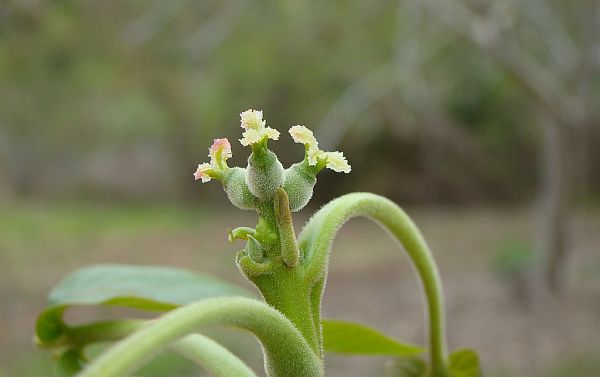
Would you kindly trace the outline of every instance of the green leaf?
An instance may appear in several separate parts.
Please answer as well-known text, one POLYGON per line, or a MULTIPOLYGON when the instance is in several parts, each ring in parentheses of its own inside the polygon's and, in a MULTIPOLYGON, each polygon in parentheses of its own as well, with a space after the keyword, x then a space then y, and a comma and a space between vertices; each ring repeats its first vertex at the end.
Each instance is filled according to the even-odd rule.
POLYGON ((416 346, 399 342, 370 327, 360 324, 351 322, 335 320, 322 320, 323 328, 324 348, 326 352, 359 355, 385 355, 404 356, 420 354, 425 351, 423 348, 416 346))
POLYGON ((391 363, 387 365, 385 373, 386 377, 425 377, 427 374, 427 365, 425 361, 421 359, 414 357, 403 357, 399 358, 395 358, 391 363))
POLYGON ((107 265, 88 266, 72 273, 63 279, 49 294, 49 306, 39 316, 36 325, 36 332, 40 346, 58 342, 66 327, 62 319, 65 309, 71 306, 96 305, 123 306, 152 311, 167 311, 189 303, 208 298, 227 296, 240 296, 253 297, 250 293, 242 288, 206 275, 175 268, 147 266, 121 265, 107 265))
POLYGON ((450 355, 450 373, 452 377, 481 377, 481 372, 479 358, 477 354, 473 350, 469 349, 461 349, 454 352, 450 355))
POLYGON ((71 377, 76 375, 82 368, 82 356, 80 350, 67 350, 60 353, 57 357, 57 362, 54 368, 54 375, 57 377, 71 377))

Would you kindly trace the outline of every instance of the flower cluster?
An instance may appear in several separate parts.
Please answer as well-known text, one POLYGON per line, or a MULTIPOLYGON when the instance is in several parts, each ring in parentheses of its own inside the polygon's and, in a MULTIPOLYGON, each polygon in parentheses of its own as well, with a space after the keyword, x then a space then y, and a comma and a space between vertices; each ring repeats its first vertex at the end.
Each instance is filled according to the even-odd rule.
POLYGON ((240 142, 243 146, 250 146, 252 151, 246 168, 229 168, 226 161, 232 157, 231 146, 227 138, 215 139, 209 150, 210 163, 200 163, 194 175, 196 180, 200 180, 204 183, 214 179, 221 180, 230 199, 236 206, 245 209, 258 208, 258 204, 267 200, 272 200, 276 190, 281 187, 288 193, 293 212, 298 210, 306 205, 311 196, 316 179, 316 174, 325 167, 338 172, 350 172, 351 168, 342 152, 335 151, 329 152, 319 149, 319 144, 311 130, 301 125, 290 127, 289 132, 294 142, 305 145, 305 155, 303 161, 284 169, 274 153, 267 149, 267 143, 269 139, 278 140, 281 133, 271 127, 267 127, 261 111, 251 109, 240 113, 241 126, 244 130, 240 142))

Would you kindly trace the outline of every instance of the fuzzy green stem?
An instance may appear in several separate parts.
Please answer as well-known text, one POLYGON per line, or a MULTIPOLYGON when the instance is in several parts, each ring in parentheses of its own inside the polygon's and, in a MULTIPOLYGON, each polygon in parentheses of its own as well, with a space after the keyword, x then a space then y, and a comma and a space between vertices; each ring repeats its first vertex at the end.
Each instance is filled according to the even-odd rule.
POLYGON ((217 342, 205 336, 198 334, 191 334, 175 342, 172 347, 176 352, 195 362, 203 367, 212 375, 216 377, 257 377, 255 373, 243 362, 236 356, 217 342))
MULTIPOLYGON (((208 337, 198 334, 191 334, 175 342, 172 347, 177 353, 186 357, 208 371, 216 377, 256 377, 253 371, 241 360, 221 345, 208 337)), ((110 321, 100 322, 68 328, 65 333, 65 344, 76 349, 95 343, 118 341, 130 335, 144 326, 150 325, 151 321, 141 320, 112 320, 110 321)))
POLYGON ((308 280, 312 280, 316 283, 326 276, 329 254, 334 237, 341 225, 353 217, 362 216, 370 217, 385 227, 403 245, 410 257, 422 281, 427 299, 429 318, 429 331, 432 369, 434 377, 448 377, 448 364, 447 347, 445 335, 445 321, 443 291, 438 270, 429 248, 418 229, 402 209, 388 199, 370 193, 353 193, 341 197, 330 202, 312 217, 300 235, 299 240, 300 247, 307 253, 305 268, 308 280))
POLYGON ((118 343, 93 362, 79 377, 118 377, 132 372, 148 359, 178 339, 204 326, 213 325, 225 325, 245 329, 255 334, 262 344, 265 354, 265 368, 269 377, 323 377, 323 366, 301 334, 287 318, 266 304, 246 298, 215 298, 201 301, 173 310, 149 325, 142 328, 129 337, 118 343))

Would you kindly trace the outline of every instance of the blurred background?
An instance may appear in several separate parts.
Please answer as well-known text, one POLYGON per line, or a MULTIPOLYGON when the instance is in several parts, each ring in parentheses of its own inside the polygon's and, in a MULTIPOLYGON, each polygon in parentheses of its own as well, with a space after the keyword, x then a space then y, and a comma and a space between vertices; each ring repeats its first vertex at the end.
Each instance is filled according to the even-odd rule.
MULTIPOLYGON (((286 129, 300 123, 314 130, 323 148, 343 150, 354 169, 350 175, 321 172, 312 206, 298 213, 297 228, 321 205, 335 196, 352 191, 369 191, 388 196, 406 208, 429 241, 440 266, 446 290, 451 348, 472 347, 480 352, 486 376, 587 377, 600 375, 600 151, 600 80, 600 5, 597 1, 525 0, 280 1, 146 0, 0 0, 0 377, 49 376, 51 356, 32 346, 33 322, 45 303, 47 291, 72 269, 97 262, 161 264, 197 269, 247 286, 233 265, 236 246, 227 244, 225 228, 255 224, 255 215, 232 210, 218 183, 201 185, 191 177, 215 137, 232 139, 234 163, 242 165, 249 152, 234 141, 240 138, 239 112, 251 108, 263 109, 268 125, 282 131, 281 141, 270 143, 286 166, 302 157, 302 148, 292 144, 286 129)), ((364 321, 408 341, 422 342, 425 330, 419 286, 407 260, 377 226, 357 219, 342 230, 334 249, 324 311, 326 316, 364 321)), ((382 376, 385 359, 328 357, 328 376, 382 376)), ((248 335, 217 331, 216 336, 260 370, 260 352, 248 335)), ((140 376, 201 376, 201 372, 176 358, 165 357, 152 364, 140 376)))

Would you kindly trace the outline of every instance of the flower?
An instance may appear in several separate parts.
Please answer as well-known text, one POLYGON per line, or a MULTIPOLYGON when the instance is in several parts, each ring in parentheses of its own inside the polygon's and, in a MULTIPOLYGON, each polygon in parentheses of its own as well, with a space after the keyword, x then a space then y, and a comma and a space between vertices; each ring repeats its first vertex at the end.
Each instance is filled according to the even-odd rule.
POLYGON ((239 140, 243 146, 246 146, 258 143, 266 138, 276 140, 278 140, 280 132, 270 127, 266 127, 266 123, 263 119, 262 111, 250 109, 240 114, 241 122, 241 127, 245 130, 242 135, 242 139, 239 140))
POLYGON ((232 157, 231 145, 227 138, 222 138, 220 139, 214 139, 213 143, 209 149, 208 157, 210 157, 210 163, 203 163, 199 164, 196 171, 193 175, 196 181, 200 179, 203 183, 208 182, 217 175, 219 174, 219 171, 228 169, 226 162, 226 160, 232 157))
POLYGON ((314 148, 318 147, 318 143, 312 131, 306 127, 301 125, 297 125, 290 128, 289 131, 290 134, 295 143, 304 144, 310 148, 314 148))
POLYGON ((209 175, 209 171, 214 168, 212 167, 214 166, 209 163, 203 163, 198 165, 197 169, 194 175, 195 180, 201 179, 202 183, 208 182, 211 180, 211 176, 209 175))
POLYGON ((331 152, 327 152, 323 151, 318 148, 318 142, 314 136, 313 132, 309 129, 301 125, 297 125, 290 128, 289 132, 294 141, 294 142, 304 144, 307 148, 306 157, 310 166, 315 166, 321 162, 325 165, 321 165, 337 172, 342 172, 349 173, 351 168, 342 152, 335 151, 331 152))
POLYGON ((221 162, 226 160, 232 157, 231 145, 227 138, 220 139, 214 139, 213 143, 209 149, 209 156, 211 160, 210 163, 213 166, 219 166, 221 162))

